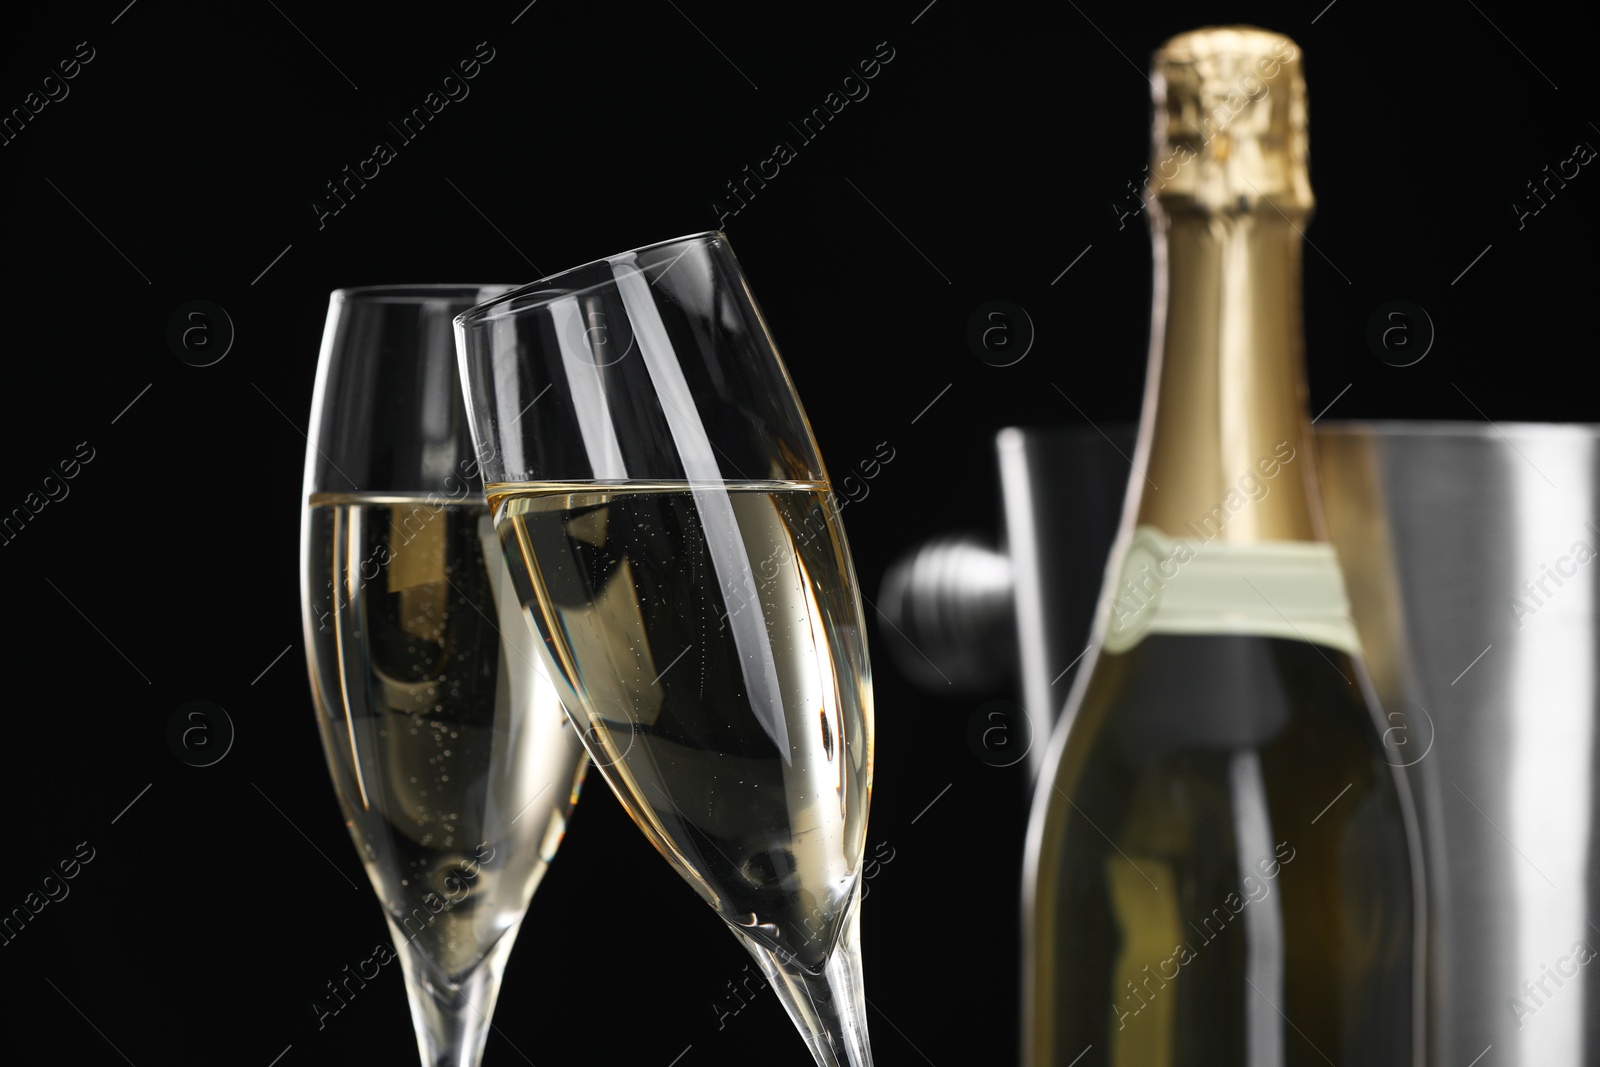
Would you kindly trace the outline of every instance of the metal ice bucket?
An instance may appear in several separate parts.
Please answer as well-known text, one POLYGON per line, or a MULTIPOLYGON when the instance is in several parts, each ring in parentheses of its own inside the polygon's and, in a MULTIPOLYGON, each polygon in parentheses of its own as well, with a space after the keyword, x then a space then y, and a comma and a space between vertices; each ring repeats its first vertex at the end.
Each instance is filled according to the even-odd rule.
MULTIPOLYGON (((1436 1067, 1572 1067, 1600 1062, 1600 965, 1600 863, 1600 733, 1595 728, 1600 650, 1600 426, 1373 423, 1319 426, 1316 453, 1331 534, 1345 570, 1358 630, 1383 707, 1386 751, 1406 771, 1424 817, 1429 889, 1429 1056, 1436 1067)), ((916 549, 888 572, 879 602, 896 626, 952 681, 977 689, 1020 682, 1024 707, 1036 731, 1049 730, 1071 685, 1070 667, 1085 648, 1105 558, 1116 529, 1132 446, 1132 429, 1004 430, 996 439, 1007 537, 999 550, 969 538, 943 539, 916 549), (1018 679, 995 678, 992 664, 1015 663, 1018 679), (973 648, 1006 649, 1012 656, 972 655, 973 648)), ((915 677, 928 665, 910 653, 902 664, 915 677)))

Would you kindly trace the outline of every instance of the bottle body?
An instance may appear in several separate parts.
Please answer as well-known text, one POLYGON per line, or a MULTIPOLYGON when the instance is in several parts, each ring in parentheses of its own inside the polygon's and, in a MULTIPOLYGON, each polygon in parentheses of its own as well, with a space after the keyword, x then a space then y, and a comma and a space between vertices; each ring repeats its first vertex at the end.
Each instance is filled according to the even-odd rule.
POLYGON ((1271 635, 1157 633, 1123 653, 1098 655, 1080 703, 1063 722, 1053 779, 1041 786, 1032 827, 1029 1062, 1034 1067, 1090 1066, 1197 1067, 1203 1064, 1412 1064, 1415 1048, 1413 1005, 1417 973, 1412 818, 1366 703, 1360 662, 1339 649, 1271 635))
POLYGON ((1297 47, 1277 34, 1233 28, 1197 31, 1170 40, 1155 57, 1156 138, 1150 206, 1155 272, 1149 378, 1121 532, 1110 559, 1092 639, 1045 760, 1031 815, 1024 885, 1024 1044, 1027 1067, 1277 1067, 1316 1064, 1410 1067, 1421 1063, 1424 893, 1419 826, 1405 779, 1386 759, 1378 703, 1366 676, 1337 559, 1324 531, 1306 411, 1299 298, 1302 230, 1313 208, 1306 168, 1305 95, 1297 47))

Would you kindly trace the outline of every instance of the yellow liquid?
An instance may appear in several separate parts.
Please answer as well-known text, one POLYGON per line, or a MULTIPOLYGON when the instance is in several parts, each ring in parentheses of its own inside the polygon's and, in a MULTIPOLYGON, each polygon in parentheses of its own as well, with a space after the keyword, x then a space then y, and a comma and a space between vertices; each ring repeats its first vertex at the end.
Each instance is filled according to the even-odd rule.
POLYGON ((537 659, 483 500, 435 504, 420 498, 370 494, 313 497, 303 531, 306 625, 315 700, 325 751, 350 831, 399 943, 409 942, 451 982, 470 972, 520 921, 561 840, 587 764, 553 686, 539 674, 537 659))
POLYGON ((869 802, 872 763, 870 674, 854 575, 825 485, 770 482, 707 486, 682 483, 491 485, 488 493, 515 585, 543 642, 564 700, 588 722, 585 741, 606 778, 648 839, 725 919, 759 943, 811 970, 820 968, 837 940, 856 886, 869 802))

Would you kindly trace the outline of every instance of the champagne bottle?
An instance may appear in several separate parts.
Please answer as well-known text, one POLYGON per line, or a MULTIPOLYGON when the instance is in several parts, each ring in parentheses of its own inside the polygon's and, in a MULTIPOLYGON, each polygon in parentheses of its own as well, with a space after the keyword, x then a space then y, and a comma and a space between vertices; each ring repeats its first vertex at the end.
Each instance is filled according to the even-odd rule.
POLYGON ((1421 1064, 1424 902, 1418 821, 1404 777, 1385 760, 1377 704, 1364 669, 1337 559, 1324 531, 1307 422, 1299 299, 1302 230, 1314 206, 1308 178, 1305 90, 1299 48, 1280 34, 1238 27, 1200 30, 1171 38, 1153 58, 1154 150, 1145 193, 1154 246, 1154 304, 1145 403, 1119 538, 1109 560, 1092 643, 1046 757, 1031 816, 1024 887, 1024 1043, 1029 1067, 1334 1064, 1366 1067, 1421 1064))

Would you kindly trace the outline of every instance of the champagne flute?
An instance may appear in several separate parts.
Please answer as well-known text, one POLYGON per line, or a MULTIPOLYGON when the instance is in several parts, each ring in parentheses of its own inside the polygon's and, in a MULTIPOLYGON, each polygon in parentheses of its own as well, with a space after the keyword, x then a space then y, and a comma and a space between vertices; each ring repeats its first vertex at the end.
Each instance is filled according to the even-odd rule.
POLYGON ((531 897, 560 842, 585 769, 582 749, 542 668, 496 538, 464 418, 450 327, 452 316, 508 286, 381 286, 332 293, 315 387, 306 465, 301 594, 311 685, 326 756, 347 825, 381 902, 404 974, 424 1067, 473 1067, 480 1062, 504 966, 531 897))
POLYGON ((754 957, 821 1065, 870 1065, 859 939, 860 874, 872 774, 872 696, 859 593, 826 472, 792 384, 724 235, 710 232, 639 249, 558 274, 481 305, 455 319, 471 431, 483 462, 486 490, 511 571, 565 706, 582 720, 584 744, 646 838, 718 913, 754 957))

